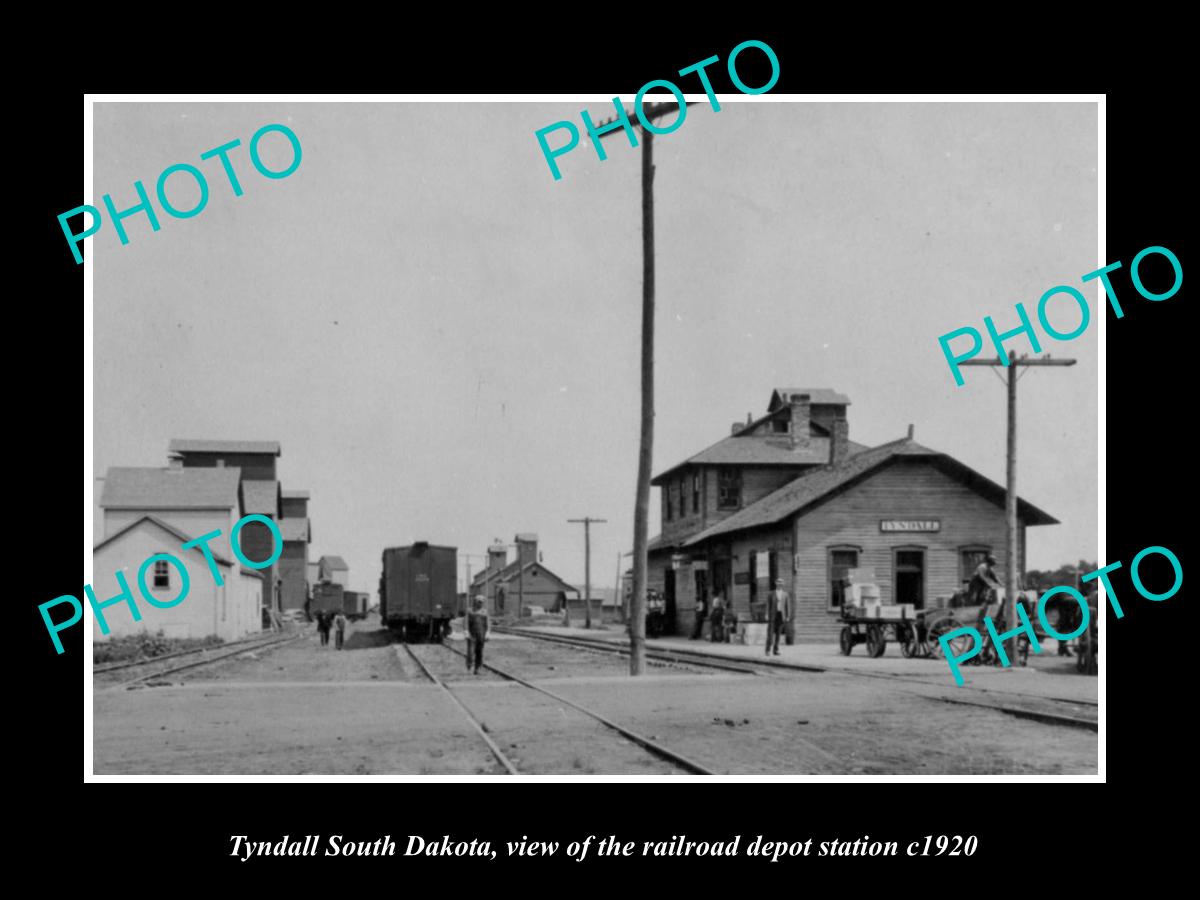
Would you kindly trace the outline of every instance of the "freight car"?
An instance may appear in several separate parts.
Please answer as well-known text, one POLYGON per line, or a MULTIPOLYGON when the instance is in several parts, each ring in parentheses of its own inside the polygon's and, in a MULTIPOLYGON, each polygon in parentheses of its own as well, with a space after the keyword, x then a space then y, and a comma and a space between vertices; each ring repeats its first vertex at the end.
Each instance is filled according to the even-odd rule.
POLYGON ((457 548, 418 542, 408 546, 388 548, 383 551, 379 595, 379 605, 382 624, 392 630, 403 642, 438 641, 450 633, 450 620, 458 614, 457 579, 457 548))
POLYGON ((350 620, 357 620, 365 617, 368 597, 366 593, 346 590, 343 595, 343 612, 350 620))
POLYGON ((309 607, 310 615, 315 616, 319 612, 337 613, 343 611, 344 605, 344 589, 340 584, 324 581, 312 586, 312 599, 309 607))

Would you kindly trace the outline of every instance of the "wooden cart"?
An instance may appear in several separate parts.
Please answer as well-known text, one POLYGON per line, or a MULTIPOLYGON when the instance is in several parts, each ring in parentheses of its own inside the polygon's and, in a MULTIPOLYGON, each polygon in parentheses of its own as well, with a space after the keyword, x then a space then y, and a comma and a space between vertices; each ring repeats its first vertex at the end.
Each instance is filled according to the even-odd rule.
POLYGON ((909 614, 908 606, 891 607, 896 611, 893 615, 885 613, 876 615, 865 614, 861 607, 845 606, 839 619, 843 624, 839 638, 839 642, 842 655, 849 656, 856 645, 865 643, 869 658, 879 658, 885 653, 889 634, 900 644, 903 655, 910 656, 909 648, 915 640, 917 619, 909 614))

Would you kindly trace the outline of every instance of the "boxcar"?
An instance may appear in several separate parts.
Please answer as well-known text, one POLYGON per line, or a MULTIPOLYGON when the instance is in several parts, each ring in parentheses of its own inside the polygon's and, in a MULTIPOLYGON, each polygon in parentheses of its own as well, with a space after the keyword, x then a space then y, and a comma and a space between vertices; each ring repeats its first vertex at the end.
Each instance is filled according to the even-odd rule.
POLYGON ((313 616, 318 612, 341 612, 344 607, 344 590, 340 584, 328 582, 320 582, 312 587, 312 600, 310 606, 310 611, 313 616))
POLYGON ((354 619, 358 619, 365 616, 367 595, 361 592, 346 590, 343 595, 343 611, 346 616, 354 619))
POLYGON ((408 546, 389 548, 383 550, 379 597, 382 623, 406 642, 426 640, 438 641, 449 632, 450 621, 457 613, 457 548, 418 542, 408 546))

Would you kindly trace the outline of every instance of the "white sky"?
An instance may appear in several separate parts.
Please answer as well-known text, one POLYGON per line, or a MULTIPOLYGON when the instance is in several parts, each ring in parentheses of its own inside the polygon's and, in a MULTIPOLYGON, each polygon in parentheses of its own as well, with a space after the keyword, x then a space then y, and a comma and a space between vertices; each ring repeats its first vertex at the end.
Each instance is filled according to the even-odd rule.
MULTIPOLYGON (((593 528, 593 583, 613 584, 617 552, 631 546, 638 431, 641 280, 640 154, 617 135, 601 163, 586 140, 559 161, 564 178, 553 181, 533 132, 587 107, 597 122, 612 109, 582 102, 509 104, 96 104, 94 118, 94 204, 111 192, 118 210, 135 204, 134 179, 151 191, 161 170, 188 161, 210 176, 208 208, 186 221, 159 213, 162 229, 154 234, 142 214, 125 221, 131 244, 121 247, 109 222, 86 245, 95 262, 95 475, 112 466, 164 465, 170 437, 278 439, 282 485, 312 492, 313 556, 337 552, 349 562, 351 588, 376 591, 381 548, 424 539, 481 555, 492 538, 537 531, 549 568, 583 586, 583 529, 565 520, 590 514, 610 520, 593 528), (247 146, 256 128, 277 121, 294 129, 303 147, 303 163, 291 177, 268 181, 251 168, 247 146), (235 199, 216 160, 200 162, 199 153, 238 137, 243 145, 230 154, 246 193, 235 199)), ((830 387, 850 396, 850 436, 870 445, 900 437, 913 422, 917 439, 1004 483, 1005 389, 988 369, 966 369, 966 386, 956 389, 937 336, 992 315, 1003 329, 1018 324, 1013 304, 1022 300, 1033 318, 1042 292, 1098 268, 1095 104, 850 104, 742 103, 722 98, 722 111, 693 106, 679 131, 656 139, 657 356, 655 473, 727 435, 731 421, 762 413, 774 386, 830 387)), ((1097 283, 1086 289, 1094 320, 1082 337, 1043 349, 1080 360, 1076 367, 1029 370, 1019 390, 1019 493, 1064 523, 1028 532, 1029 565, 1041 569, 1096 556, 1097 283)), ((262 143, 267 164, 280 169, 290 158, 281 135, 262 143)), ((168 183, 176 206, 192 206, 186 175, 168 183)), ((1069 332, 1078 314, 1062 299, 1051 320, 1069 332)), ((651 535, 658 533, 658 489, 652 492, 651 535)))

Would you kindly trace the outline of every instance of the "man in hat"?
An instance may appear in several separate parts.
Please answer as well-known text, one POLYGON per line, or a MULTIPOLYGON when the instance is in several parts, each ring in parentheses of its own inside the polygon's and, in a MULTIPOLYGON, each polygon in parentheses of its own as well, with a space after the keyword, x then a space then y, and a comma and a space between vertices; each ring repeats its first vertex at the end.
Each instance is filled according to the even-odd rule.
POLYGON ((996 557, 988 552, 984 562, 977 567, 968 588, 968 604, 984 606, 989 602, 988 591, 996 591, 995 597, 999 598, 1002 587, 994 569, 997 562, 996 557))
POLYGON ((486 598, 481 594, 477 594, 473 599, 473 608, 467 615, 467 632, 468 642, 467 663, 469 671, 473 667, 474 673, 478 675, 483 659, 483 645, 487 641, 490 631, 490 620, 486 607, 486 598))
POLYGON ((781 577, 775 580, 775 587, 768 596, 767 603, 767 623, 768 627, 765 651, 767 655, 780 655, 779 648, 780 635, 784 628, 785 623, 791 620, 792 611, 791 598, 784 588, 784 581, 781 577))

